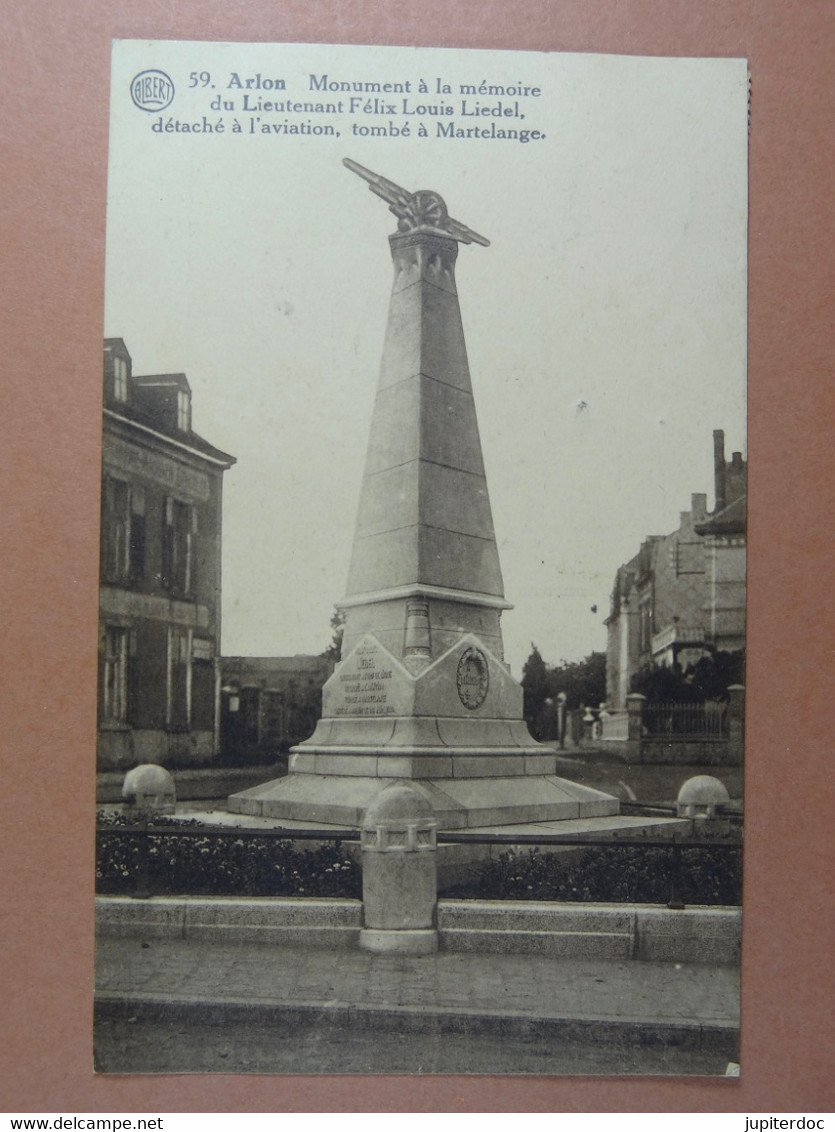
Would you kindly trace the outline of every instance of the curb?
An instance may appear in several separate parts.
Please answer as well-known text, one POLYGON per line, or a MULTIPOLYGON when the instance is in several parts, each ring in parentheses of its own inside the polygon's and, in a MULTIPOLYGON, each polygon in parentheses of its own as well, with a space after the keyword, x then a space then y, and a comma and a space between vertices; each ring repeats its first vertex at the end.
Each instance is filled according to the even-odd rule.
POLYGON ((511 1011, 465 1011, 458 1007, 370 1007, 333 1003, 285 1003, 231 999, 213 1001, 161 995, 131 995, 102 991, 95 996, 94 1011, 96 1024, 112 1021, 139 1021, 149 1023, 180 1023, 212 1026, 243 1024, 287 1028, 310 1027, 433 1036, 454 1035, 522 1041, 542 1040, 593 1045, 672 1049, 712 1053, 738 1061, 739 1029, 734 1023, 669 1022, 658 1020, 533 1016, 511 1011))
MULTIPOLYGON (((741 910, 706 906, 674 911, 655 905, 574 904, 557 902, 463 901, 440 899, 437 908, 441 950, 489 954, 547 954, 560 959, 589 957, 738 966, 741 940, 741 910)), ((355 900, 296 898, 241 898, 153 897, 146 900, 98 896, 95 901, 97 934, 102 937, 177 939, 222 943, 262 943, 321 948, 356 948, 362 921, 362 902, 355 900)))

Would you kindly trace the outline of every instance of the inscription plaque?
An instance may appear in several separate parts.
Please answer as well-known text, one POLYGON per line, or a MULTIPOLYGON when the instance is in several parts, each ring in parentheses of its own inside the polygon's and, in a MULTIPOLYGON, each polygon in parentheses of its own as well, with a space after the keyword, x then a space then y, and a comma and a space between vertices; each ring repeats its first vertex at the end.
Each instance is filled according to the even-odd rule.
POLYGON ((368 716, 391 715, 395 713, 395 708, 389 701, 389 693, 393 672, 375 643, 363 642, 354 651, 344 667, 339 673, 337 681, 339 702, 334 708, 334 716, 368 716))

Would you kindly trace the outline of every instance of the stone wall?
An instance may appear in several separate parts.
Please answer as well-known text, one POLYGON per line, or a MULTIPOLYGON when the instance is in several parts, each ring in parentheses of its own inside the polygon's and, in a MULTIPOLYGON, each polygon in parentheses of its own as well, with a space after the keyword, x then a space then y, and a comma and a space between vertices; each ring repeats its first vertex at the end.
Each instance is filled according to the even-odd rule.
POLYGON ((640 763, 645 764, 662 764, 710 766, 739 765, 741 758, 735 756, 727 739, 681 740, 671 741, 661 738, 644 737, 640 744, 640 763))

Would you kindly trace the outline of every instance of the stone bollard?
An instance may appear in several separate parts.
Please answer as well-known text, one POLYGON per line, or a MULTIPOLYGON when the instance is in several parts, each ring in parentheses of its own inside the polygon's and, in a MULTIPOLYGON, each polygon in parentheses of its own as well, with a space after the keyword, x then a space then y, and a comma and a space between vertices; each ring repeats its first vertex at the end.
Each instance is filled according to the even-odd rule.
POLYGON ((368 951, 418 955, 429 954, 438 951, 438 934, 436 926, 437 879, 437 823, 431 803, 421 789, 406 781, 391 783, 382 789, 366 811, 361 835, 364 927, 360 932, 359 947, 368 951))
POLYGON ((149 816, 156 814, 174 814, 176 799, 174 779, 168 770, 156 764, 142 764, 127 772, 122 789, 122 795, 131 812, 149 816))
MULTIPOLYGON (((687 780, 680 789, 677 799, 677 816, 716 823, 718 807, 727 805, 730 800, 728 790, 719 779, 706 775, 698 775, 687 780)), ((714 831, 718 828, 714 823, 714 831)))

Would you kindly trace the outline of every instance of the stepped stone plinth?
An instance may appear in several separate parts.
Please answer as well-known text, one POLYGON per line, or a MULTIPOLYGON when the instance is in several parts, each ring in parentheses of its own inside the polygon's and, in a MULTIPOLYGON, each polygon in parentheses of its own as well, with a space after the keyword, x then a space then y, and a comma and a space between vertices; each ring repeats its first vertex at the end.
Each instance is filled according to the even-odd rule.
POLYGON ((421 786, 435 810, 440 830, 607 816, 620 811, 616 798, 555 776, 556 750, 531 738, 522 714, 522 690, 504 663, 500 616, 511 605, 505 600, 454 274, 459 243, 488 242, 449 216, 439 195, 424 191, 412 194, 348 161, 398 217, 398 232, 390 237, 394 279, 345 600, 344 657, 323 689, 323 716, 312 737, 292 750, 288 776, 231 796, 228 807, 234 812, 309 822, 360 825, 364 811, 387 782, 411 778, 421 786))

